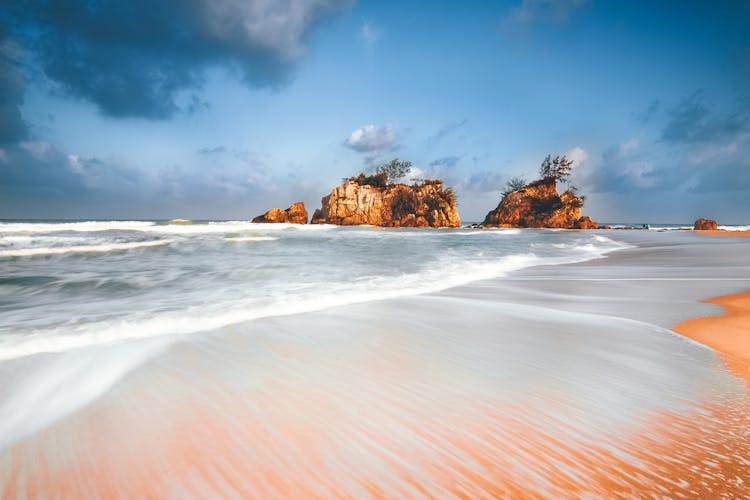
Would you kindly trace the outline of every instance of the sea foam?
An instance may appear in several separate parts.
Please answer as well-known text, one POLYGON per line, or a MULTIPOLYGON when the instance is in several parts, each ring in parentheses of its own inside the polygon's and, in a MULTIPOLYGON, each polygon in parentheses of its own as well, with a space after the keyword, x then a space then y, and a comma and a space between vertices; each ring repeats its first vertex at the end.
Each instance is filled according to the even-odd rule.
MULTIPOLYGON (((203 293, 193 293, 177 305, 158 307, 143 302, 139 309, 128 314, 113 317, 109 314, 102 317, 29 329, 21 335, 0 335, 0 360, 14 359, 41 353, 60 352, 91 346, 136 339, 212 331, 232 325, 264 318, 317 311, 333 307, 438 291, 484 279, 501 277, 512 271, 535 265, 553 265, 578 262, 601 257, 610 251, 626 247, 605 237, 598 237, 560 249, 556 243, 539 243, 533 251, 507 254, 491 258, 486 254, 494 250, 492 244, 480 246, 473 254, 462 247, 432 257, 433 261, 419 269, 393 273, 392 269, 376 267, 359 274, 336 268, 336 261, 323 264, 333 266, 330 273, 321 273, 305 281, 299 281, 305 274, 305 261, 300 261, 300 270, 289 270, 287 275, 270 276, 271 282, 240 284, 211 292, 206 281, 202 283, 203 293), (279 285, 278 280, 287 280, 279 285)), ((81 251, 101 251, 169 244, 168 239, 159 241, 104 245, 88 248, 32 249, 27 255, 81 251)), ((353 231, 336 240, 371 252, 371 260, 379 256, 370 243, 363 247, 356 241, 368 231, 353 231)), ((246 271, 250 279, 260 273, 273 272, 260 268, 246 271)), ((255 242, 263 236, 250 236, 255 242)), ((273 256, 267 264, 274 265, 273 256)))

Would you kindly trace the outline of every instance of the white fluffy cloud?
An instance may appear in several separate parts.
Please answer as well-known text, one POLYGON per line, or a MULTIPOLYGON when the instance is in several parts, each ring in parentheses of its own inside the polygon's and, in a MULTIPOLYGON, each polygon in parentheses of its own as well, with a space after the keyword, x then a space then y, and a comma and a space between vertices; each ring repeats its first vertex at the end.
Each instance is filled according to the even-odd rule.
POLYGON ((585 163, 589 156, 586 150, 578 146, 576 146, 570 150, 565 153, 568 159, 573 161, 573 168, 582 166, 585 163))
POLYGON ((349 147, 357 151, 364 152, 374 152, 392 148, 395 143, 395 133, 392 126, 388 125, 382 126, 378 126, 369 124, 356 129, 351 133, 345 144, 349 147))

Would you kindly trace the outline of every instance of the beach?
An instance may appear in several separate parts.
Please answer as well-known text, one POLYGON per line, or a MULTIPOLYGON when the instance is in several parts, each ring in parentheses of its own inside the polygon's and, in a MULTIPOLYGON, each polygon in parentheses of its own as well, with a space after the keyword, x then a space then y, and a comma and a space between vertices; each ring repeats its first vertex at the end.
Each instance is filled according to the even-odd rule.
MULTIPOLYGON (((118 340, 107 335, 72 338, 61 326, 35 343, 3 343, 6 355, 0 366, 0 412, 4 439, 0 446, 0 496, 131 497, 497 497, 566 498, 658 495, 689 498, 746 496, 750 482, 750 400, 745 382, 720 353, 736 352, 737 338, 726 348, 685 327, 702 317, 744 325, 739 311, 750 287, 749 241, 743 238, 721 238, 678 231, 525 232, 452 230, 424 234, 444 250, 423 268, 438 276, 457 266, 448 286, 425 286, 434 274, 418 274, 414 293, 393 293, 388 280, 372 281, 370 269, 359 278, 379 294, 310 307, 285 302, 287 314, 244 316, 217 326, 204 317, 207 329, 164 335, 143 335, 155 323, 131 320, 140 330, 118 340), (461 266, 468 259, 480 260, 502 246, 505 268, 461 266)), ((277 232, 233 237, 276 237, 251 243, 275 246, 278 260, 312 244, 322 259, 329 244, 365 252, 391 247, 406 259, 412 249, 415 257, 404 269, 413 274, 425 247, 408 231, 342 228, 306 235, 277 232)), ((168 258, 195 273, 199 261, 173 244, 126 250, 162 263, 168 258)), ((166 229, 171 240, 198 229, 166 229)), ((18 270, 41 264, 17 257, 18 270)), ((201 236, 202 252, 220 242, 201 236)), ((335 286, 316 299, 338 297, 335 286)), ((70 267, 93 262, 70 259, 70 267)), ((201 293, 220 296, 208 286, 201 293)), ((114 332, 131 332, 121 323, 114 332)), ((143 233, 162 230, 144 225, 143 233)), ((123 265, 127 252, 114 257, 123 265)), ((299 266, 297 274, 314 272, 299 266)))

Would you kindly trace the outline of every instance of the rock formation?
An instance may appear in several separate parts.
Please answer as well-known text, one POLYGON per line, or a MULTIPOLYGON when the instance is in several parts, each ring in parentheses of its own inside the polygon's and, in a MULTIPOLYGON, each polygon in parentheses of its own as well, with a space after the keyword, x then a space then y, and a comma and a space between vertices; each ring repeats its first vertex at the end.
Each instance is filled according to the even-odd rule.
POLYGON ((716 220, 709 219, 703 218, 699 218, 701 219, 696 220, 694 224, 694 230, 717 230, 718 226, 716 220))
POLYGON ((481 226, 488 227, 563 228, 594 229, 600 227, 588 217, 581 217, 580 211, 583 204, 582 200, 572 191, 566 191, 562 195, 558 195, 556 182, 554 178, 546 178, 531 183, 504 196, 498 206, 487 214, 481 226))
POLYGON ((272 208, 263 214, 252 219, 252 223, 284 223, 307 224, 308 218, 308 213, 306 210, 303 202, 297 202, 285 210, 278 208, 272 208))
POLYGON ((575 222, 573 227, 576 229, 598 229, 600 228, 599 224, 591 220, 590 216, 582 216, 575 222))
POLYGON ((443 189, 442 182, 437 180, 427 180, 422 184, 409 186, 402 184, 389 185, 382 187, 358 183, 353 179, 333 189, 329 195, 322 198, 322 207, 313 213, 311 223, 316 224, 359 225, 366 224, 387 227, 460 227, 460 221, 455 202, 455 197, 450 189, 443 189))

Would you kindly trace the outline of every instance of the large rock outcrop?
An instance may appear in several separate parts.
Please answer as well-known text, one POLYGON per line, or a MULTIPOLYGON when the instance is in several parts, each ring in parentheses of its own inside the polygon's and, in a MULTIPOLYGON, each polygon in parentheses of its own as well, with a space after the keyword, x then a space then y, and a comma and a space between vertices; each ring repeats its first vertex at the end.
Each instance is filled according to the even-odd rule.
POLYGON ((581 217, 582 200, 571 190, 558 195, 555 179, 547 178, 529 184, 522 188, 505 195, 497 207, 488 213, 481 225, 487 227, 506 227, 592 229, 598 228, 598 224, 587 217, 581 217))
POLYGON ((381 187, 363 184, 350 180, 332 190, 330 194, 322 198, 322 207, 313 213, 311 223, 315 224, 360 225, 364 224, 387 227, 460 227, 460 219, 456 209, 455 198, 450 189, 443 189, 442 181, 428 180, 422 184, 409 186, 402 184, 390 185, 381 187))
POLYGON ((307 224, 308 218, 308 213, 303 202, 297 202, 285 210, 278 208, 272 208, 263 214, 252 219, 252 223, 284 223, 307 224))

